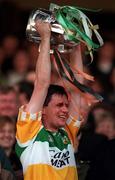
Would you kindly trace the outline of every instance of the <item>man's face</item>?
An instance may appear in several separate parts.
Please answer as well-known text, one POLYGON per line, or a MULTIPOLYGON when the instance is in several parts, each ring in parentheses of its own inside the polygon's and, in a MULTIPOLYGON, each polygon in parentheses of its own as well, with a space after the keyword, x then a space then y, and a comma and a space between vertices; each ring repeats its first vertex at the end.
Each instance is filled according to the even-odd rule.
POLYGON ((16 94, 15 93, 11 91, 12 92, 8 92, 7 94, 0 93, 0 115, 5 116, 7 116, 12 117, 17 115, 17 103, 16 94))
POLYGON ((108 139, 110 139, 115 138, 115 130, 113 122, 109 121, 109 118, 108 120, 100 122, 99 123, 96 129, 97 132, 104 135, 108 137, 108 139))
POLYGON ((7 123, 3 125, 4 126, 0 128, 0 146, 7 149, 12 147, 15 141, 15 132, 14 125, 9 123, 7 123))
POLYGON ((51 100, 48 105, 48 106, 45 107, 43 111, 44 124, 46 128, 53 131, 57 131, 59 128, 64 127, 68 117, 68 108, 69 104, 66 96, 64 95, 60 95, 54 94, 51 99, 51 100))

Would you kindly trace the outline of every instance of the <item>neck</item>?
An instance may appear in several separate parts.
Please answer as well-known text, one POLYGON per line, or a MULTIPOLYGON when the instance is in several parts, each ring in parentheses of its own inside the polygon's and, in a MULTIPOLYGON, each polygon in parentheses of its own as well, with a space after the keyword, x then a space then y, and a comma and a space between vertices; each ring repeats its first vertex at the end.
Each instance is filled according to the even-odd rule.
POLYGON ((47 121, 42 120, 44 126, 46 130, 48 130, 52 132, 58 132, 58 128, 56 127, 54 127, 48 123, 47 122, 47 121))

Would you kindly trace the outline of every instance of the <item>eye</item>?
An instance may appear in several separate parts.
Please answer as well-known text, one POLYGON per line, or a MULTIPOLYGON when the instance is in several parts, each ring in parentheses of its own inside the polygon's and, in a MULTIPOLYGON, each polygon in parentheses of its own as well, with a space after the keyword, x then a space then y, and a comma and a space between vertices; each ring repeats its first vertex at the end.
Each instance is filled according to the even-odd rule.
POLYGON ((57 103, 57 107, 62 107, 63 105, 63 103, 59 103, 58 105, 57 103))

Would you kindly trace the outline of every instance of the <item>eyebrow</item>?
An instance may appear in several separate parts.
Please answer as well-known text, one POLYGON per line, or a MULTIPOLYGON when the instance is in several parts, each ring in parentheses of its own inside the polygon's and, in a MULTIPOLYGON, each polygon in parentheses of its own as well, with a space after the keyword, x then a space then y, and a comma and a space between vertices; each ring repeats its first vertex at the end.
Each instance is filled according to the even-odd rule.
POLYGON ((69 105, 69 103, 66 103, 60 102, 58 103, 56 104, 61 106, 62 105, 70 106, 69 105))

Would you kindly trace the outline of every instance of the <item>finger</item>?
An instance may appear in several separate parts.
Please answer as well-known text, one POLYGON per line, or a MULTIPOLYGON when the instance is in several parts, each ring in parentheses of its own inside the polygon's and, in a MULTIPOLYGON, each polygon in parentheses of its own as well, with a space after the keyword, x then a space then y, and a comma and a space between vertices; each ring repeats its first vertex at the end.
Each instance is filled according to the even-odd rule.
POLYGON ((36 20, 35 23, 35 27, 37 27, 43 22, 40 20, 36 20))

